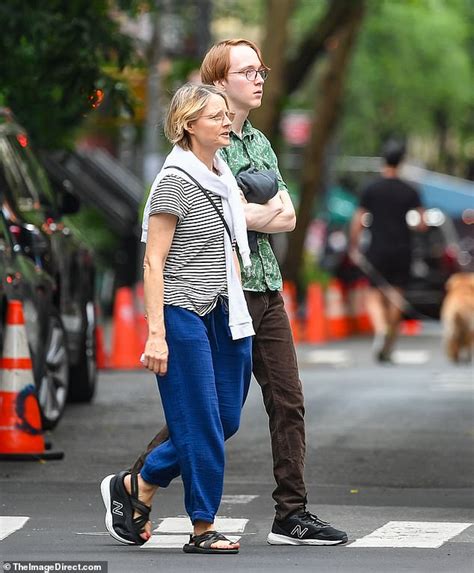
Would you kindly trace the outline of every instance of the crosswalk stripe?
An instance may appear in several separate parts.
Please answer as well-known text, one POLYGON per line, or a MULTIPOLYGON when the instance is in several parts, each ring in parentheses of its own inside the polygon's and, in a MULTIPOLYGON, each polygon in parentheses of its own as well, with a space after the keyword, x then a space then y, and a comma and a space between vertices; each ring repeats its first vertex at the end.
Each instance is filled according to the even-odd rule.
POLYGON ((393 353, 393 359, 394 363, 398 364, 407 365, 417 365, 424 364, 428 362, 430 358, 430 354, 428 351, 420 350, 398 350, 393 353))
MULTIPOLYGON (((154 535, 144 544, 140 547, 148 549, 151 548, 167 549, 178 548, 182 548, 184 544, 189 543, 189 535, 168 535, 154 535)), ((240 540, 240 536, 225 535, 230 541, 235 542, 240 540)))
POLYGON ((0 516, 0 541, 4 539, 14 532, 22 528, 29 519, 29 517, 21 516, 0 516))
MULTIPOLYGON (((353 362, 353 351, 345 349, 321 349, 308 351, 304 358, 305 363, 325 365, 340 367, 345 367, 350 366, 353 362)), ((393 359, 394 363, 402 365, 419 365, 427 363, 430 358, 430 352, 425 350, 398 350, 393 353, 393 359)))
POLYGON ((324 349, 326 350, 313 350, 309 352, 306 357, 306 362, 309 362, 313 364, 325 364, 337 366, 346 366, 350 364, 351 360, 351 352, 344 350, 324 349))
MULTIPOLYGON (((157 528, 152 533, 191 533, 193 529, 190 519, 187 517, 167 517, 169 518, 164 518, 157 528)), ((249 520, 247 519, 242 519, 222 517, 216 517, 214 524, 217 531, 224 533, 242 533, 249 520)))
POLYGON ((373 547, 408 548, 440 548, 445 542, 459 534, 473 524, 471 523, 426 522, 390 521, 380 528, 350 544, 347 548, 373 547))
MULTIPOLYGON (((445 543, 455 537, 474 524, 469 522, 462 523, 456 522, 424 522, 402 521, 390 521, 381 527, 347 545, 347 548, 414 548, 435 549, 440 547, 445 543)), ((157 528, 153 530, 153 534, 149 541, 140 547, 145 548, 168 549, 175 548, 181 548, 189 539, 189 535, 192 531, 192 525, 188 517, 170 517, 163 519, 157 528)), ((223 533, 232 541, 237 541, 241 539, 241 535, 234 535, 238 533, 243 534, 249 519, 240 518, 216 517, 215 524, 217 530, 223 533)), ((25 525, 29 518, 24 516, 0 516, 0 542, 25 525)), ((106 532, 95 531, 97 532, 77 532, 78 535, 110 535, 106 532)))
POLYGON ((245 504, 249 503, 259 497, 258 495, 223 495, 221 501, 222 504, 245 504))

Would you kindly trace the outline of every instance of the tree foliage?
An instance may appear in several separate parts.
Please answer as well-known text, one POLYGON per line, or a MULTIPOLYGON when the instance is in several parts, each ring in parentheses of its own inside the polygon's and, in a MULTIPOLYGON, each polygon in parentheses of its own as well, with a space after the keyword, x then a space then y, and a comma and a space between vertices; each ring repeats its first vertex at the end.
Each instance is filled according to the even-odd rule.
POLYGON ((111 16, 108 0, 49 0, 46 4, 32 0, 7 0, 0 3, 0 20, 2 24, 2 32, 0 36, 0 104, 10 107, 19 119, 28 129, 37 145, 44 147, 57 147, 67 144, 74 130, 96 103, 97 89, 103 90, 108 97, 113 97, 121 89, 104 70, 105 66, 124 66, 133 57, 130 39, 120 33, 118 25, 111 16))
POLYGON ((388 135, 394 133, 406 135, 436 136, 444 124, 462 139, 467 133, 466 119, 472 111, 473 102, 472 77, 472 61, 469 55, 469 32, 472 28, 472 6, 469 2, 445 0, 377 0, 370 3, 354 59, 348 86, 341 142, 346 152, 356 154, 373 154, 378 152, 381 141, 388 135))
MULTIPOLYGON (((474 3, 470 0, 369 0, 363 25, 354 53, 346 88, 344 113, 339 130, 339 150, 345 154, 372 155, 378 153, 382 142, 390 135, 421 138, 440 148, 439 161, 431 166, 441 170, 461 171, 464 158, 463 143, 469 141, 474 125, 474 102, 472 56, 474 45, 474 3), (443 161, 443 141, 458 141, 456 155, 450 165, 443 161)), ((358 3, 351 0, 297 0, 288 25, 286 50, 272 56, 274 61, 284 60, 284 71, 279 104, 268 111, 265 105, 253 115, 255 121, 272 139, 277 140, 280 112, 286 107, 313 109, 318 70, 314 64, 325 59, 328 41, 349 18, 358 3)), ((262 23, 270 35, 278 22, 269 9, 262 23)), ((267 84, 267 91, 273 91, 271 74, 267 84)))
POLYGON ((310 141, 305 149, 300 176, 300 199, 297 230, 292 233, 284 269, 287 277, 296 280, 303 255, 304 237, 313 211, 312 207, 323 186, 322 162, 331 141, 338 132, 338 152, 361 155, 377 154, 382 142, 390 135, 423 138, 439 142, 439 159, 436 167, 449 171, 454 163, 441 158, 455 147, 447 144, 453 141, 460 143, 469 138, 469 125, 472 133, 473 115, 472 69, 469 54, 473 41, 471 28, 473 4, 466 0, 367 0, 361 33, 354 48, 354 60, 351 65, 337 66, 330 52, 340 33, 357 22, 357 14, 364 2, 353 0, 333 0, 325 2, 301 0, 294 5, 289 28, 283 27, 274 9, 274 0, 266 0, 264 56, 277 64, 277 73, 274 79, 271 74, 265 89, 271 100, 271 110, 265 105, 252 114, 252 120, 275 141, 283 108, 305 107, 313 116, 313 127, 310 141), (275 41, 267 41, 273 32, 288 39, 285 50, 277 50, 275 41))

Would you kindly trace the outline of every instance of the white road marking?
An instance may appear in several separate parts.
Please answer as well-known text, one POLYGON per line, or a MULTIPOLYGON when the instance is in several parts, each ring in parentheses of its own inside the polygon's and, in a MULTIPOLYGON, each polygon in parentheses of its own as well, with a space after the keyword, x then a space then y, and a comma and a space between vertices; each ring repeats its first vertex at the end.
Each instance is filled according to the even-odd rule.
POLYGON ((338 366, 347 365, 350 363, 350 352, 343 350, 314 350, 307 353, 305 361, 316 364, 326 364, 338 366))
POLYGON ((472 386, 474 379, 474 375, 473 370, 465 372, 455 372, 457 371, 441 372, 435 373, 434 378, 434 382, 446 383, 450 383, 454 382, 467 385, 472 386))
MULTIPOLYGON (((157 528, 152 533, 192 533, 192 525, 190 519, 187 517, 170 517, 168 518, 164 518, 157 528)), ((243 532, 248 521, 248 519, 242 519, 222 517, 216 517, 214 526, 216 530, 222 533, 230 532, 233 533, 241 533, 243 532)))
POLYGON ((8 536, 14 532, 22 528, 29 519, 29 517, 19 516, 0 516, 0 541, 5 539, 8 536))
POLYGON ((223 495, 222 498, 221 503, 230 504, 245 504, 249 503, 258 497, 258 495, 223 495))
POLYGON ((429 361, 430 355, 428 351, 420 350, 398 350, 393 353, 393 359, 394 363, 398 364, 415 365, 424 364, 429 361))
POLYGON ((429 522, 418 522, 390 521, 384 525, 363 538, 357 540, 348 546, 349 548, 368 547, 415 548, 440 548, 445 542, 459 534, 473 524, 471 523, 429 522))
POLYGON ((434 383, 431 387, 431 390, 436 391, 463 391, 472 392, 474 389, 474 375, 472 371, 468 372, 456 372, 444 372, 435 374, 433 378, 434 383))
MULTIPOLYGON (((141 546, 141 548, 157 548, 161 549, 182 548, 184 544, 189 543, 189 535, 153 535, 146 543, 141 546)), ((240 536, 236 536, 226 535, 229 540, 235 542, 240 540, 240 536)))
POLYGON ((76 535, 80 535, 99 536, 110 536, 109 532, 105 531, 106 532, 75 532, 76 535))
POLYGON ((473 385, 471 383, 469 386, 465 384, 453 382, 454 383, 448 383, 436 385, 431 386, 431 390, 436 391, 446 392, 455 391, 467 392, 471 393, 474 389, 473 385))

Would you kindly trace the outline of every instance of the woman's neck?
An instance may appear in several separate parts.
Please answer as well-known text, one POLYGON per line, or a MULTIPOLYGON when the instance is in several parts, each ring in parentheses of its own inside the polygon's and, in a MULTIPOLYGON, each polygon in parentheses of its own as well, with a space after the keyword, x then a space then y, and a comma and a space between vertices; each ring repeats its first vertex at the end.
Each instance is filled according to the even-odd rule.
POLYGON ((191 150, 194 155, 211 171, 213 171, 213 167, 215 155, 216 151, 203 148, 195 144, 191 146, 191 150))

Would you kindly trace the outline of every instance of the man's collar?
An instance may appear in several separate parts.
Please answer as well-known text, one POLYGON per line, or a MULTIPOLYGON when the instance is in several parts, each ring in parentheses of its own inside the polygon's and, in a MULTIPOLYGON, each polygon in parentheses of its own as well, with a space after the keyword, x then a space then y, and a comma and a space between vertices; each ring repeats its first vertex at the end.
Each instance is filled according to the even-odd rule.
MULTIPOLYGON (((254 136, 254 131, 255 131, 253 127, 248 119, 246 119, 242 127, 242 135, 240 139, 244 140, 246 138, 253 138, 254 136)), ((233 136, 239 137, 235 132, 231 132, 235 135, 233 136)))

